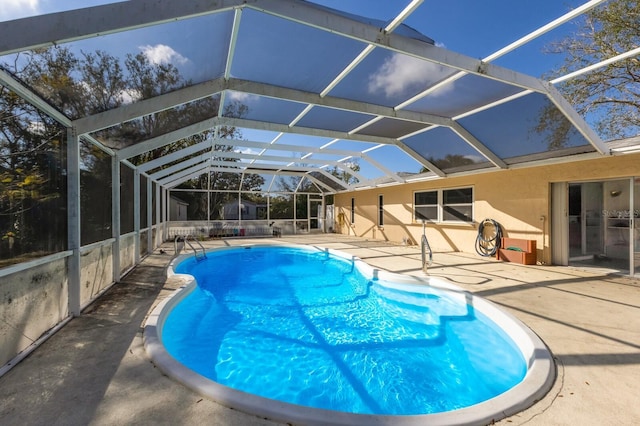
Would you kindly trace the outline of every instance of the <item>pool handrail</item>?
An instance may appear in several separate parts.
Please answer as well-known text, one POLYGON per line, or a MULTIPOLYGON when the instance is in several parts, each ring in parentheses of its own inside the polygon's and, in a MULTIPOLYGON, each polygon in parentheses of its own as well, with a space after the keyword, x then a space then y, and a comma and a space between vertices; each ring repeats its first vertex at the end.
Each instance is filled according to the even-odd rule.
POLYGON ((421 240, 421 253, 422 269, 425 274, 427 273, 427 267, 431 266, 433 262, 433 253, 426 236, 426 229, 425 220, 422 220, 423 230, 423 234, 421 240), (426 259, 426 252, 428 250, 429 256, 428 265, 426 259))
POLYGON ((174 251, 177 256, 179 254, 179 250, 177 246, 177 242, 179 238, 182 238, 183 242, 189 246, 194 252, 194 257, 195 255, 196 260, 202 260, 206 258, 206 251, 204 247, 198 239, 191 235, 185 235, 181 236, 177 234, 174 239, 174 251), (198 249, 191 244, 190 240, 196 242, 201 250, 201 255, 199 255, 198 249))

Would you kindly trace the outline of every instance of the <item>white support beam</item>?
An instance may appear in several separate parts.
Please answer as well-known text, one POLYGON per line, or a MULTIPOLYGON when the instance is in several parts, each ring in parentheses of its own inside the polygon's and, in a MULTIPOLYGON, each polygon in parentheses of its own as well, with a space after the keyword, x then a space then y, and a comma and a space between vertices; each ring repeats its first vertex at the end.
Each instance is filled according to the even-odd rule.
POLYGON ((141 204, 140 183, 140 174, 137 168, 134 168, 133 192, 134 200, 133 210, 134 218, 134 264, 137 265, 140 263, 140 224, 141 220, 140 213, 141 204))
POLYGON ((156 219, 155 223, 156 227, 155 232, 156 239, 155 240, 155 245, 154 249, 160 245, 163 241, 163 238, 161 230, 163 228, 162 223, 162 218, 161 197, 162 199, 161 191, 161 187, 156 181, 155 190, 155 199, 156 203, 155 208, 156 216, 155 214, 156 219))
MULTIPOLYGON (((71 120, 38 95, 21 83, 17 81, 9 74, 0 68, 0 83, 37 108, 45 113, 65 127, 73 127, 73 124, 71 120)), ((2 38, 2 27, 5 23, 0 24, 0 43, 2 38)))
POLYGON ((113 280, 116 283, 120 282, 121 275, 120 266, 120 250, 121 218, 120 214, 121 206, 121 195, 120 186, 121 180, 120 167, 120 163, 117 156, 113 156, 111 164, 112 186, 112 236, 114 240, 112 247, 112 258, 113 280))
MULTIPOLYGON (((227 161, 211 160, 211 166, 226 166, 229 168, 222 170, 230 173, 241 173, 246 171, 250 173, 262 173, 266 170, 276 171, 281 171, 285 173, 292 172, 297 172, 308 173, 310 169, 303 167, 297 167, 295 166, 285 167, 278 165, 261 164, 253 166, 247 166, 237 162, 231 161, 227 161)), ((315 169, 311 172, 317 172, 322 174, 342 187, 349 190, 351 186, 322 169, 315 169)))
POLYGON ((463 126, 456 122, 456 123, 451 129, 459 136, 484 156, 492 163, 496 166, 502 169, 508 168, 507 164, 498 156, 494 153, 487 147, 479 141, 466 129, 463 126))
MULTIPOLYGON (((529 90, 525 90, 503 98, 490 103, 487 103, 477 108, 472 109, 462 113, 452 118, 455 121, 457 121, 480 112, 491 109, 492 108, 515 100, 533 93, 535 93, 529 90)), ((432 130, 436 128, 434 127, 426 130, 432 130)))
MULTIPOLYGON (((352 60, 352 62, 343 69, 319 94, 320 98, 326 97, 333 88, 334 88, 356 68, 375 48, 373 45, 369 44, 352 60)), ((423 3, 423 0, 412 0, 409 5, 384 28, 384 32, 393 32, 412 12, 416 10, 419 5, 423 3)), ((293 126, 313 108, 314 104, 310 104, 288 125, 293 126)), ((371 120, 362 127, 363 128, 381 119, 381 115, 371 120)), ((314 154, 309 152, 302 158, 307 158, 314 154)), ((355 130, 349 133, 357 133, 357 130, 355 130)))
MULTIPOLYGON (((286 167, 286 164, 290 164, 292 159, 291 157, 281 156, 263 155, 233 152, 222 152, 218 155, 223 158, 230 158, 242 160, 245 159, 257 159, 265 161, 282 162, 282 165, 276 165, 276 167, 286 167)), ((361 180, 366 179, 362 175, 347 168, 344 164, 337 161, 333 161, 309 159, 302 160, 300 159, 294 159, 294 160, 310 164, 321 165, 332 165, 344 170, 357 177, 361 180)), ((261 164, 253 162, 252 166, 258 168, 262 166, 261 164)), ((249 165, 242 163, 237 164, 249 167, 249 165)))
POLYGON ((397 140, 395 139, 375 136, 371 136, 356 134, 351 135, 345 132, 302 127, 291 127, 281 124, 256 121, 252 120, 235 118, 228 118, 220 118, 218 124, 246 128, 250 128, 258 130, 263 130, 293 134, 331 138, 382 144, 395 144, 397 140))
POLYGON ((150 175, 150 178, 155 180, 160 181, 166 177, 181 171, 188 168, 192 166, 209 160, 211 156, 210 152, 206 152, 197 156, 196 156, 167 168, 160 170, 154 174, 150 175))
POLYGON ((373 120, 377 116, 388 118, 399 119, 415 123, 433 124, 447 126, 451 124, 451 120, 448 118, 431 114, 409 111, 398 111, 393 108, 375 104, 328 96, 321 96, 320 94, 266 84, 258 82, 236 79, 229 79, 227 88, 234 91, 258 95, 276 99, 280 99, 319 106, 371 115, 373 120))
POLYGON ((163 187, 158 184, 161 189, 162 195, 162 216, 160 221, 159 221, 162 225, 162 241, 165 241, 168 237, 168 222, 170 218, 169 210, 170 206, 169 193, 167 189, 163 187))
POLYGON ((389 33, 393 31, 412 13, 425 1, 423 0, 412 0, 394 19, 390 21, 384 29, 385 32, 389 33))
POLYGON ((157 158, 142 164, 137 168, 142 172, 147 172, 175 161, 181 158, 184 158, 201 151, 211 148, 211 141, 207 140, 180 150, 157 158))
POLYGON ((184 182, 195 178, 206 172, 207 170, 211 170, 207 167, 206 167, 202 169, 194 172, 188 175, 183 176, 174 180, 168 181, 166 185, 167 189, 172 189, 184 182))
POLYGON ((152 253, 154 248, 153 245, 153 227, 152 218, 153 208, 152 184, 152 180, 147 177, 146 184, 147 182, 146 189, 147 198, 146 196, 147 207, 146 211, 147 227, 147 250, 146 254, 152 253))
POLYGON ((334 80, 328 84, 328 85, 320 94, 321 97, 324 97, 344 79, 348 75, 358 66, 375 48, 374 46, 369 44, 362 50, 342 72, 338 74, 334 80))
MULTIPOLYGON (((359 151, 336 149, 317 147, 319 148, 302 145, 282 144, 272 144, 268 142, 260 142, 245 140, 233 140, 222 139, 215 141, 218 144, 239 147, 284 151, 289 152, 306 152, 340 156, 345 156, 350 155, 356 157, 361 156, 359 151)), ((386 143, 382 145, 389 145, 386 143)))
POLYGON ((353 129, 348 132, 350 134, 355 134, 376 123, 385 118, 381 116, 377 116, 372 119, 364 123, 353 129))
MULTIPOLYGON (((242 172, 260 174, 289 175, 296 176, 299 174, 309 174, 309 169, 305 167, 285 167, 266 164, 261 164, 258 166, 252 166, 240 168, 238 163, 233 161, 219 161, 215 160, 210 163, 214 167, 215 171, 227 173, 244 173, 242 172)), ((321 169, 316 169, 312 171, 321 174, 341 187, 347 190, 352 189, 352 186, 342 181, 326 171, 321 169)), ((271 192, 271 185, 267 191, 267 192, 271 192)), ((327 186, 333 193, 335 190, 327 186)))
POLYGON ((407 145, 403 142, 399 142, 398 147, 404 151, 409 155, 415 160, 431 171, 435 174, 440 177, 445 177, 446 175, 442 170, 433 163, 425 158, 420 154, 412 148, 407 145))
MULTIPOLYGON (((592 0, 570 11, 560 17, 537 29, 482 59, 483 62, 491 62, 545 34, 563 24, 608 0, 592 0)), ((448 85, 468 74, 467 72, 459 71, 442 80, 429 88, 397 106, 396 109, 402 109, 415 102, 423 98, 441 87, 448 85)))
POLYGON ((316 178, 308 174, 305 174, 305 176, 320 192, 324 194, 326 192, 325 191, 329 193, 335 193, 336 191, 332 188, 328 186, 328 185, 320 181, 316 178))
POLYGON ((613 57, 594 64, 588 66, 570 73, 558 78, 551 80, 551 83, 555 85, 559 83, 576 77, 590 72, 608 65, 622 60, 640 55, 640 47, 631 50, 620 54, 613 57))
POLYGON ((219 117, 214 117, 185 127, 159 136, 145 141, 136 143, 128 147, 122 149, 118 151, 119 158, 124 160, 167 145, 185 138, 201 133, 214 127, 219 123, 219 117))
POLYGON ((68 284, 67 282, 68 300, 68 306, 69 314, 73 316, 79 316, 81 312, 81 256, 80 252, 81 242, 80 167, 80 159, 79 138, 72 128, 67 128, 67 231, 68 235, 67 247, 72 253, 67 262, 68 284))
POLYGON ((233 23, 230 40, 225 66, 224 79, 227 80, 231 77, 231 70, 236 47, 237 41, 242 15, 242 9, 236 9, 234 14, 234 18, 233 23))
POLYGON ((137 0, 120 2, 73 10, 36 16, 3 22, 0 28, 0 56, 23 51, 63 44, 67 42, 100 36, 204 15, 232 10, 257 0, 196 0, 173 2, 163 2, 159 3, 155 0, 137 0))
POLYGON ((116 152, 112 149, 104 145, 92 136, 90 135, 81 135, 80 138, 90 143, 100 149, 106 153, 111 156, 116 156, 116 152))
POLYGON ((456 53, 427 43, 423 41, 398 35, 392 33, 382 34, 377 27, 354 21, 342 15, 333 13, 310 3, 301 3, 293 1, 275 0, 262 0, 255 5, 248 3, 247 7, 252 8, 284 18, 379 47, 418 58, 506 83, 543 93, 545 89, 540 80, 536 78, 456 53))
POLYGON ((524 45, 573 19, 582 14, 609 0, 592 0, 570 11, 556 19, 528 34, 513 42, 499 50, 484 58, 482 61, 489 62, 499 58, 506 54, 511 52, 524 45))
POLYGON ((187 176, 191 176, 195 173, 198 174, 202 174, 203 170, 206 170, 209 165, 209 161, 204 161, 182 171, 169 176, 167 178, 157 181, 163 186, 169 187, 172 182, 183 177, 187 176))
POLYGON ((296 189, 295 187, 294 192, 298 192, 298 191, 300 187, 304 181, 305 180, 305 176, 302 176, 297 185, 296 184, 296 189))
POLYGON ((573 108, 551 83, 547 83, 549 92, 549 97, 555 105, 597 151, 602 154, 607 155, 611 153, 609 148, 585 121, 573 108))
POLYGON ((173 108, 184 104, 214 95, 224 90, 226 84, 223 79, 215 79, 201 83, 186 87, 148 99, 141 100, 106 111, 72 121, 80 135, 97 131, 158 112, 173 108))

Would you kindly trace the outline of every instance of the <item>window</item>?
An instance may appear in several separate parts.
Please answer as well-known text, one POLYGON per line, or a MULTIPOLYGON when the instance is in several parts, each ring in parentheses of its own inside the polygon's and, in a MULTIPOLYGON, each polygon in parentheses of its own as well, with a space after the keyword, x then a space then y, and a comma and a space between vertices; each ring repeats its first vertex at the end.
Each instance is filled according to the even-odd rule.
POLYGON ((351 216, 350 220, 351 224, 355 223, 355 198, 351 198, 351 216))
POLYGON ((383 195, 379 195, 378 206, 378 226, 380 227, 384 226, 384 204, 383 195))
POLYGON ((461 188, 459 189, 443 190, 443 221, 454 221, 473 222, 473 193, 472 188, 461 188))
POLYGON ((467 188, 461 188, 420 192, 414 193, 414 221, 420 221, 425 220, 435 222, 473 222, 473 188, 469 187, 467 188))
POLYGON ((438 221, 438 191, 430 191, 426 192, 416 192, 414 195, 414 206, 415 220, 420 221, 424 220, 431 221, 438 221))

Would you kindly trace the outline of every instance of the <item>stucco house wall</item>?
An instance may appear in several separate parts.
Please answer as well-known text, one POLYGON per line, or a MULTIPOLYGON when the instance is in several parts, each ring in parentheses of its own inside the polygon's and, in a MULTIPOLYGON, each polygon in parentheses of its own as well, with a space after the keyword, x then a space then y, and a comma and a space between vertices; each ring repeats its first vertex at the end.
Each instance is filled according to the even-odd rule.
POLYGON ((337 194, 335 198, 336 217, 334 226, 335 232, 400 243, 405 241, 411 244, 419 243, 422 233, 422 223, 414 221, 413 214, 414 192, 465 187, 473 187, 474 205, 474 223, 426 223, 426 233, 433 251, 456 251, 474 253, 479 223, 486 218, 494 219, 501 224, 507 237, 536 240, 538 262, 551 263, 551 188, 551 184, 557 182, 579 182, 625 178, 640 176, 640 154, 628 154, 566 163, 548 164, 535 167, 517 168, 401 185, 337 194), (378 204, 379 194, 384 196, 384 227, 377 226, 378 204), (355 198, 355 223, 351 223, 351 198, 355 198))

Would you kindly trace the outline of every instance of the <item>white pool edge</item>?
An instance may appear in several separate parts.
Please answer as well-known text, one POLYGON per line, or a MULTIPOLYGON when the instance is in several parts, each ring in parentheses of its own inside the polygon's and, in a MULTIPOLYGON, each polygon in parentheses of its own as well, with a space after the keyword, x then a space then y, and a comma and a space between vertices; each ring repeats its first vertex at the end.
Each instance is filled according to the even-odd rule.
MULTIPOLYGON (((474 308, 488 317, 504 330, 519 348, 528 363, 528 370, 524 379, 508 391, 481 403, 461 409, 439 413, 419 415, 375 415, 347 413, 301 406, 261 397, 233 389, 206 378, 183 365, 171 356, 165 349, 161 339, 163 325, 169 311, 196 287, 195 279, 190 275, 174 273, 174 266, 192 255, 182 255, 175 258, 168 267, 168 276, 179 276, 186 283, 155 307, 145 322, 143 339, 145 350, 153 362, 163 373, 204 396, 224 405, 253 415, 287 423, 311 425, 433 425, 437 426, 454 425, 476 425, 489 424, 522 411, 539 401, 552 388, 556 375, 556 368, 552 355, 547 347, 535 333, 519 320, 489 301, 476 296, 444 280, 434 277, 417 277, 392 273, 374 268, 354 256, 336 250, 295 244, 251 244, 250 247, 288 247, 329 252, 333 255, 348 259, 366 276, 376 276, 380 279, 402 284, 421 284, 456 291, 465 295, 474 308)), ((236 246, 212 249, 207 252, 242 248, 236 246)))

